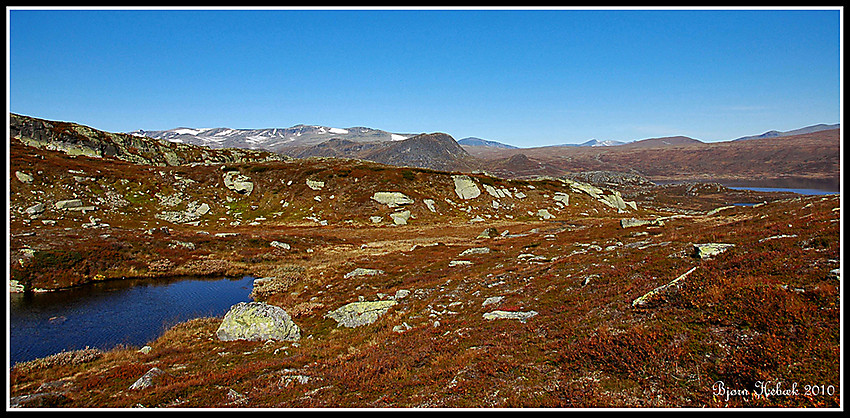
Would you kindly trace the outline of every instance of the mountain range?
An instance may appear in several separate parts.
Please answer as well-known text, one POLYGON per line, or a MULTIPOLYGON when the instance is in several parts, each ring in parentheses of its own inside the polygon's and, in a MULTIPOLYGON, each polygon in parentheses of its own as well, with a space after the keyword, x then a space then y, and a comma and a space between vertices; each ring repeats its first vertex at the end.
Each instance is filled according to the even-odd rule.
POLYGON ((163 139, 173 142, 204 146, 212 148, 234 148, 257 149, 280 153, 292 148, 311 146, 336 138, 359 143, 400 141, 415 136, 411 134, 402 134, 364 127, 338 128, 314 125, 305 125, 301 124, 286 128, 242 129, 220 128, 191 128, 183 127, 166 130, 138 130, 128 133, 137 136, 143 136, 159 139, 163 139))
POLYGON ((781 137, 811 133, 840 128, 840 124, 817 124, 789 131, 781 131, 771 130, 759 135, 741 137, 733 140, 736 141, 777 137, 781 137))

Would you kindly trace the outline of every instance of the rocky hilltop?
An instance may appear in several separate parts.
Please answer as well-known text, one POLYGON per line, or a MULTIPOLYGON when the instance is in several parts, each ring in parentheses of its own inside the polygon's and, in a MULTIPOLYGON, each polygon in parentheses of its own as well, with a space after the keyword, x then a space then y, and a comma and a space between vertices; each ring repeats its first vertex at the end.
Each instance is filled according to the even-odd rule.
POLYGON ((302 158, 314 156, 359 159, 402 167, 412 167, 454 171, 471 171, 480 167, 479 163, 449 135, 444 133, 432 133, 415 135, 404 140, 387 142, 358 142, 342 139, 333 139, 311 147, 288 151, 287 155, 302 158))
POLYGON ((278 161, 283 159, 278 155, 267 152, 259 152, 241 149, 228 149, 212 151, 208 148, 189 145, 158 139, 144 138, 127 134, 105 132, 74 123, 44 120, 10 113, 10 136, 29 146, 49 150, 60 151, 69 155, 116 159, 133 163, 160 166, 174 166, 195 163, 228 163, 278 161))
MULTIPOLYGON (((287 408, 716 407, 840 407, 841 349, 840 197, 748 192, 710 184, 691 183, 657 186, 634 176, 602 171, 582 175, 510 179, 479 173, 396 166, 362 160, 331 158, 284 158, 263 152, 217 150, 98 131, 78 125, 15 117, 9 142, 9 291, 44 292, 132 277, 153 281, 182 275, 253 276, 252 302, 234 305, 224 317, 198 318, 176 325, 143 347, 116 345, 61 353, 9 367, 9 406, 85 408, 287 408), (824 392, 816 396, 717 396, 711 384, 754 392, 757 382, 778 380, 823 385, 824 392)), ((452 149, 446 134, 426 134, 393 153, 411 156, 438 145, 452 149)), ((533 159, 518 157, 511 163, 532 166, 533 159)))

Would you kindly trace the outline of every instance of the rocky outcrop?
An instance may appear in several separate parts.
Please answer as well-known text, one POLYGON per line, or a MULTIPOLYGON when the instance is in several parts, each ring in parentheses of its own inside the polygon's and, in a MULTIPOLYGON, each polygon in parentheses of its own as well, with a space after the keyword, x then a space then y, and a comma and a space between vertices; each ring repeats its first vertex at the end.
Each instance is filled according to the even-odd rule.
POLYGON ((84 156, 98 158, 112 158, 139 164, 159 166, 172 166, 196 163, 234 163, 280 161, 285 157, 269 152, 240 149, 226 149, 214 150, 204 147, 172 142, 165 140, 120 133, 109 133, 74 123, 57 121, 49 121, 11 113, 10 118, 10 137, 18 139, 25 145, 42 149, 57 151, 73 156, 84 156))
POLYGON ((260 302, 240 302, 232 307, 225 316, 216 333, 219 340, 226 341, 242 340, 255 341, 276 340, 291 341, 300 339, 300 329, 291 319, 288 313, 282 308, 260 302))
POLYGON ((394 300, 386 300, 382 301, 367 301, 350 303, 326 314, 325 317, 333 319, 341 326, 352 328, 372 324, 381 316, 387 312, 390 308, 398 303, 394 300))

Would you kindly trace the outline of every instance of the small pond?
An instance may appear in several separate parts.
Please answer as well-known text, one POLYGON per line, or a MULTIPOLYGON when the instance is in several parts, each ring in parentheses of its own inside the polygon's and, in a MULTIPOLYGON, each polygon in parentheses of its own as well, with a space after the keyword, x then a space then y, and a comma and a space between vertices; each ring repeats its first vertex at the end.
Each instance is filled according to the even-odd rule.
POLYGON ((142 346, 154 340, 173 325, 193 318, 223 316, 236 302, 249 302, 254 277, 247 276, 240 278, 197 278, 187 277, 166 279, 126 280, 100 282, 65 291, 30 294, 10 294, 8 307, 9 349, 10 365, 57 353, 90 347, 108 350, 119 344, 142 346))

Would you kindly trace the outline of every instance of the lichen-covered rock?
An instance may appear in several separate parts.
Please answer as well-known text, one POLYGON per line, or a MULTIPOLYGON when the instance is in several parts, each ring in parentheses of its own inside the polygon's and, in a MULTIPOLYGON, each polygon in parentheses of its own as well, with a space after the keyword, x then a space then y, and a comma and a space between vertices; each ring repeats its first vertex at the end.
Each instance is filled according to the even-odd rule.
POLYGON ((725 251, 729 248, 734 247, 734 244, 720 243, 707 243, 705 244, 695 244, 694 247, 693 256, 697 258, 703 259, 711 257, 719 254, 725 251))
POLYGON ((321 181, 317 181, 308 179, 306 181, 306 185, 311 189, 315 191, 317 191, 322 190, 325 185, 325 183, 321 181))
POLYGON ((16 171, 15 174, 18 180, 24 183, 28 184, 32 183, 33 179, 34 179, 32 175, 20 171, 16 171))
POLYGON ((356 269, 348 273, 343 277, 348 278, 359 276, 368 276, 379 275, 384 274, 384 271, 375 269, 361 268, 356 268, 356 269))
POLYGON ((388 206, 391 208, 414 203, 414 200, 410 198, 402 193, 398 192, 375 192, 371 199, 388 206))
POLYGON ((556 202, 560 202, 568 207, 569 203, 569 195, 565 193, 561 192, 556 192, 554 197, 553 198, 556 202))
POLYGON ((515 319, 524 322, 530 318, 536 316, 538 313, 535 311, 522 312, 516 311, 508 311, 496 310, 484 314, 483 318, 488 320, 503 319, 515 319))
POLYGON ((300 329, 291 319, 288 313, 282 308, 260 302, 240 302, 232 307, 225 316, 216 333, 217 337, 223 341, 243 340, 254 341, 277 340, 292 341, 300 339, 300 329))
POLYGON ((454 175, 453 178, 455 187, 455 191, 458 196, 462 199, 473 199, 477 197, 481 194, 480 190, 472 179, 472 178, 466 175, 454 175))
POLYGON ((149 388, 154 386, 154 379, 164 374, 162 370, 156 367, 153 367, 129 387, 130 390, 137 390, 149 388))
POLYGON ((646 307, 652 304, 669 292, 678 287, 681 282, 690 274, 698 268, 694 267, 689 270, 672 281, 662 286, 660 286, 634 300, 631 306, 638 308, 646 307))
POLYGON ((390 214, 390 218, 391 217, 395 225, 406 225, 411 216, 411 212, 406 210, 405 211, 395 212, 390 214))
POLYGON ((83 206, 83 202, 79 199, 72 199, 68 200, 63 200, 55 202, 54 205, 56 209, 67 209, 78 208, 83 206))
POLYGON ((253 190, 254 186, 249 177, 243 175, 236 171, 229 171, 224 174, 223 179, 225 186, 229 189, 241 194, 250 195, 253 190))
POLYGON ((389 308, 398 303, 394 300, 385 300, 383 301, 367 301, 350 303, 328 313, 324 316, 336 320, 339 326, 343 326, 351 328, 374 323, 378 318, 387 312, 389 308))
POLYGON ((623 218, 620 222, 622 228, 638 227, 646 225, 655 226, 661 226, 664 224, 663 220, 656 219, 654 220, 644 220, 632 218, 623 218))
POLYGON ((546 220, 556 218, 546 209, 541 209, 537 211, 537 216, 542 219, 546 220))

